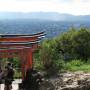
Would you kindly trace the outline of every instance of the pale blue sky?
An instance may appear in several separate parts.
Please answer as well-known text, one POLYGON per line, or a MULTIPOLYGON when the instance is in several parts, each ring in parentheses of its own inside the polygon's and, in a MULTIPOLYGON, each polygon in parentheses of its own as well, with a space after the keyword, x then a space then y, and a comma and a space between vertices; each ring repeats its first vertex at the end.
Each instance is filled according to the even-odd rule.
POLYGON ((75 15, 90 15, 90 0, 0 0, 0 11, 8 11, 12 12, 10 11, 15 12, 36 12, 40 11, 49 12, 56 12, 63 13, 67 13, 75 15))

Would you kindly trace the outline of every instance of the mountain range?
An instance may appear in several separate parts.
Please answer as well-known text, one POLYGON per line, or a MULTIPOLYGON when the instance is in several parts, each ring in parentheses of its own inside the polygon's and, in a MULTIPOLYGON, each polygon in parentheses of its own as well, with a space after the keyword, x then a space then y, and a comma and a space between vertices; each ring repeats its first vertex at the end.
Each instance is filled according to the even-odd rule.
POLYGON ((46 20, 59 21, 90 21, 90 15, 79 15, 77 16, 69 14, 63 14, 55 12, 26 12, 28 13, 20 12, 0 12, 0 20, 5 19, 29 19, 42 20, 46 20))

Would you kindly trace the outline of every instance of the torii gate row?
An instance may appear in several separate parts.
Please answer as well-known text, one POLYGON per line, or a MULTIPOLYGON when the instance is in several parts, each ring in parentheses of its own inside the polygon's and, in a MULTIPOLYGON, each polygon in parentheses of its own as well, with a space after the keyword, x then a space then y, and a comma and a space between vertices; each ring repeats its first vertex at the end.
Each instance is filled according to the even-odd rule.
POLYGON ((34 35, 1 35, 0 40, 0 54, 1 52, 0 57, 4 58, 7 57, 7 58, 10 57, 14 57, 14 54, 9 54, 12 53, 18 53, 18 55, 20 58, 20 60, 22 64, 22 73, 23 79, 24 79, 26 71, 31 68, 33 68, 33 52, 40 46, 38 44, 41 39, 43 35, 44 37, 44 32, 39 33, 34 35), (40 38, 40 40, 37 41, 36 39, 37 39, 40 38))
MULTIPOLYGON (((17 56, 18 57, 19 57, 22 67, 22 79, 24 79, 26 71, 31 68, 33 68, 33 48, 31 47, 18 47, 16 48, 12 48, 4 49, 0 49, 0 58, 12 58, 17 56), (15 53, 15 54, 14 55, 14 53, 15 53)), ((34 49, 35 49, 35 48, 34 47, 34 49)))

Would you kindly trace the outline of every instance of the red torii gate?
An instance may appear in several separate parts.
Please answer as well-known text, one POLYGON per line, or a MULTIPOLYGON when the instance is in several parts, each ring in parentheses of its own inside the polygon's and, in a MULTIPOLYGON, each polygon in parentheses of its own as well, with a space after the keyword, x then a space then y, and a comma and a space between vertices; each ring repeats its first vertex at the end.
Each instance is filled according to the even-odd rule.
POLYGON ((36 34, 30 35, 23 35, 19 34, 17 35, 13 34, 9 35, 11 34, 5 35, 0 35, 0 58, 12 58, 16 56, 17 54, 20 59, 22 66, 22 79, 26 78, 25 77, 25 74, 28 69, 32 69, 33 67, 33 53, 39 46, 39 44, 38 44, 43 36, 45 35, 44 32, 41 32, 36 34))

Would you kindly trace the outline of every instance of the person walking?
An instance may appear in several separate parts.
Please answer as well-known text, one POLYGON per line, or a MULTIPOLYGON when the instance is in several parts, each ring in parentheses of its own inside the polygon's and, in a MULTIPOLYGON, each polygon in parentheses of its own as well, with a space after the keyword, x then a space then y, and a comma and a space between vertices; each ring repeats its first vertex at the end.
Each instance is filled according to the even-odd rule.
POLYGON ((12 88, 12 82, 14 79, 14 71, 11 63, 8 63, 6 67, 5 66, 6 71, 5 80, 5 86, 4 90, 11 90, 12 88))

